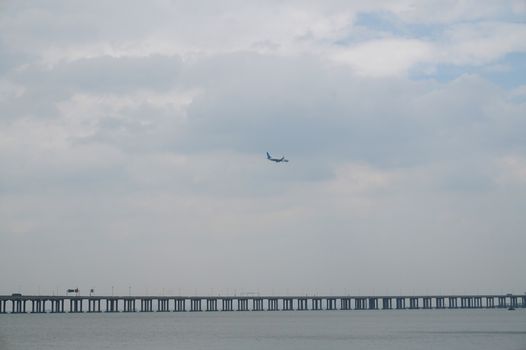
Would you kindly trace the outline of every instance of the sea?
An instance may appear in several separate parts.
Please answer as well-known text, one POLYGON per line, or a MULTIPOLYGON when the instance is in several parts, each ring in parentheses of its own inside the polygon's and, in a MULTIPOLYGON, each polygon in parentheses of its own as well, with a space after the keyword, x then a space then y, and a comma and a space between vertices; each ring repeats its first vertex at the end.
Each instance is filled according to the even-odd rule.
POLYGON ((485 310, 395 310, 373 311, 290 311, 260 312, 111 313, 91 314, 14 314, 0 315, 0 350, 24 350, 31 349, 48 350, 107 349, 148 350, 181 349, 187 350, 202 349, 222 349, 226 350, 249 349, 317 349, 409 350, 413 349, 484 350, 526 350, 526 309, 511 311, 504 309, 485 310))

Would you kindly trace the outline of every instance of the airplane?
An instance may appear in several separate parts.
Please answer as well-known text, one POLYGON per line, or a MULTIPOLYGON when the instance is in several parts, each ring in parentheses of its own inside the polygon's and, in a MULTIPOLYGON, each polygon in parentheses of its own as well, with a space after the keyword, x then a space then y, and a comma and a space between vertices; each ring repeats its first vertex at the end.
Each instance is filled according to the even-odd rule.
POLYGON ((284 158, 286 157, 282 156, 281 158, 273 158, 269 153, 268 151, 266 154, 267 155, 267 159, 270 161, 277 162, 275 163, 284 162, 288 162, 290 161, 284 158))

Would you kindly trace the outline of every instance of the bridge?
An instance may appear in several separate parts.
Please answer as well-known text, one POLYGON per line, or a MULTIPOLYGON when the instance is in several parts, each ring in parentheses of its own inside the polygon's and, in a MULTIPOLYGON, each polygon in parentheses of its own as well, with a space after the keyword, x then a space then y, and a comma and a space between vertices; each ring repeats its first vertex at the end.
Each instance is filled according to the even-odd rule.
POLYGON ((0 314, 15 314, 74 313, 123 312, 189 312, 268 311, 349 310, 421 310, 464 309, 521 308, 526 308, 526 295, 504 294, 506 295, 424 295, 402 296, 295 296, 141 296, 55 296, 18 295, 0 296, 0 314))

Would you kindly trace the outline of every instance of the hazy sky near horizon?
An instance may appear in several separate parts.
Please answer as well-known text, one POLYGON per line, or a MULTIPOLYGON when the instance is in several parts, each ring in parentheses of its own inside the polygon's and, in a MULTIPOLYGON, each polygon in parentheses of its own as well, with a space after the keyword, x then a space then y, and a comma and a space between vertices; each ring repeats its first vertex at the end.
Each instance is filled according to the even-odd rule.
POLYGON ((525 292, 526 231, 526 1, 446 1, 326 1, 169 1, 1 1, 0 7, 0 293, 48 293, 73 288, 127 294, 131 285, 133 294, 284 293, 328 293, 525 292), (265 151, 291 159, 288 164, 274 164, 265 160, 265 151))

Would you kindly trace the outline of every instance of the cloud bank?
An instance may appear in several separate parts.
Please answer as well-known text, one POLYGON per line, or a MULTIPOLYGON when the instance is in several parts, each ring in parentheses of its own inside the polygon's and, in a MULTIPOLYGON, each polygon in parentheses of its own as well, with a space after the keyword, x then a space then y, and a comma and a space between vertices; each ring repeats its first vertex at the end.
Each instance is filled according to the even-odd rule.
POLYGON ((514 271, 526 262, 522 251, 526 187, 526 101, 525 64, 526 10, 521 1, 443 2, 376 1, 367 4, 346 1, 216 2, 153 1, 147 5, 120 1, 102 4, 58 1, 45 2, 3 2, 0 14, 0 266, 4 280, 0 292, 49 293, 74 286, 106 293, 113 287, 124 294, 130 285, 136 293, 328 293, 523 292, 526 287, 514 271), (289 164, 268 164, 265 151, 292 159, 289 164))

